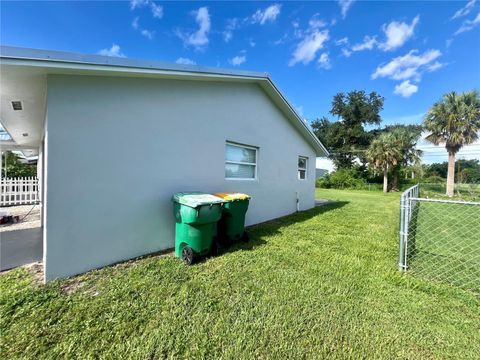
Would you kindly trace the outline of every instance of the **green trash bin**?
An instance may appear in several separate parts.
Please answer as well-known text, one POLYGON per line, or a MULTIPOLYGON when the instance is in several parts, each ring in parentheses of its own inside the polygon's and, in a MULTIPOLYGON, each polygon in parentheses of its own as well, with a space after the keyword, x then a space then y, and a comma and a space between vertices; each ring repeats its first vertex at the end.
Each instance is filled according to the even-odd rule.
POLYGON ((226 244, 230 244, 236 241, 241 240, 247 242, 249 238, 248 234, 245 230, 245 217, 249 204, 250 196, 242 193, 231 193, 226 192, 222 193, 217 193, 214 195, 226 201, 223 207, 222 216, 218 223, 218 236, 221 241, 226 244))
POLYGON ((186 264, 190 265, 196 256, 203 256, 211 251, 215 225, 221 217, 224 200, 213 195, 200 192, 181 192, 173 195, 172 199, 176 224, 175 232, 175 252, 176 256, 182 259, 186 264))

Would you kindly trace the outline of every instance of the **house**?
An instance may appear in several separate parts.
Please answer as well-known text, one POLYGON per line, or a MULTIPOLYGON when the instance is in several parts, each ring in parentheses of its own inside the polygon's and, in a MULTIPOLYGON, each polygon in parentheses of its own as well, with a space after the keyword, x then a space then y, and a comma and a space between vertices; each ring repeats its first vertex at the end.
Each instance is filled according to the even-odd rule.
POLYGON ((27 149, 38 153, 41 184, 45 280, 69 276, 142 255, 174 247, 174 221, 171 198, 174 192, 199 190, 207 192, 236 191, 250 194, 252 198, 246 221, 250 225, 314 207, 315 156, 325 156, 328 152, 299 117, 267 74, 196 66, 11 47, 1 47, 1 122, 16 144, 10 146, 12 150, 27 149))
POLYGON ((328 170, 326 169, 316 168, 316 179, 317 179, 327 174, 328 174, 328 170))

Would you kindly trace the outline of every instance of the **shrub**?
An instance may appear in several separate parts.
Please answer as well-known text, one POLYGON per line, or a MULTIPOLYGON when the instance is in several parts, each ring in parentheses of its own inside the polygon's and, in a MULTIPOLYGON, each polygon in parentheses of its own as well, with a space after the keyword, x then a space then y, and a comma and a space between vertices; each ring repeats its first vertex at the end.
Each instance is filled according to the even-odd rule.
POLYGON ((342 169, 336 171, 331 174, 330 179, 330 183, 332 188, 341 189, 366 189, 367 185, 364 179, 359 178, 357 171, 351 170, 342 169))
POLYGON ((319 188, 331 188, 331 181, 330 176, 328 173, 316 179, 316 187, 319 188))
POLYGON ((446 179, 442 178, 443 177, 433 175, 422 179, 421 181, 422 183, 433 184, 438 184, 445 183, 446 181, 446 179))

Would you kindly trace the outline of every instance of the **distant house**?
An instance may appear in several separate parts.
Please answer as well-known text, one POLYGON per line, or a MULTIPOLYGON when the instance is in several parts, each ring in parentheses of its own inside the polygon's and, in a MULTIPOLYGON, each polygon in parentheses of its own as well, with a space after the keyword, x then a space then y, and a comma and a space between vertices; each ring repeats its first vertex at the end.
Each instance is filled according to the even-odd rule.
POLYGON ((34 155, 30 156, 29 154, 30 152, 35 153, 37 152, 30 150, 25 150, 23 151, 12 151, 13 153, 17 155, 18 159, 19 162, 23 164, 33 165, 37 164, 38 160, 38 155, 34 155))
POLYGON ((295 212, 298 204, 300 211, 314 207, 315 156, 326 156, 327 151, 296 113, 268 75, 261 73, 88 55, 10 47, 1 47, 1 121, 15 143, 9 145, 13 150, 28 149, 39 154, 38 168, 42 191, 45 280, 73 275, 120 261, 174 247, 174 220, 170 198, 174 192, 200 190, 205 192, 238 191, 250 194, 253 198, 247 216, 247 224, 254 224, 295 212))
POLYGON ((322 169, 316 168, 316 179, 318 179, 320 177, 325 176, 323 175, 328 174, 328 170, 326 169, 322 169))

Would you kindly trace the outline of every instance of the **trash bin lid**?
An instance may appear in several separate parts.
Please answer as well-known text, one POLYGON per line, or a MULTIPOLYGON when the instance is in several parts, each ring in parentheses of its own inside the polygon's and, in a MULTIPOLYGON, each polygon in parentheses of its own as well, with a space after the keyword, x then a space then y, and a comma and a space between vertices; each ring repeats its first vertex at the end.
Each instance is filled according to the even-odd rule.
POLYGON ((225 200, 231 201, 238 200, 247 200, 251 198, 249 195, 241 193, 229 192, 222 192, 218 193, 213 194, 225 200))
POLYGON ((209 194, 201 192, 180 192, 173 194, 172 201, 194 208, 203 205, 222 203, 226 201, 219 197, 209 194))

